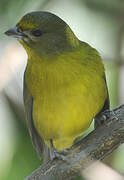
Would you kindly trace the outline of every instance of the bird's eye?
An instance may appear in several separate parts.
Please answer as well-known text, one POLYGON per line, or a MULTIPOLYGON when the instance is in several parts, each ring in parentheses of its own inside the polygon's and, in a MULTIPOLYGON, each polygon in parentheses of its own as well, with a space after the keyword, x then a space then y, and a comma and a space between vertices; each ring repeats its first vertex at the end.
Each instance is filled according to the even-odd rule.
POLYGON ((32 31, 32 34, 36 37, 40 37, 42 34, 41 30, 37 29, 37 30, 32 31))
POLYGON ((17 27, 17 32, 21 33, 23 30, 19 27, 17 27))

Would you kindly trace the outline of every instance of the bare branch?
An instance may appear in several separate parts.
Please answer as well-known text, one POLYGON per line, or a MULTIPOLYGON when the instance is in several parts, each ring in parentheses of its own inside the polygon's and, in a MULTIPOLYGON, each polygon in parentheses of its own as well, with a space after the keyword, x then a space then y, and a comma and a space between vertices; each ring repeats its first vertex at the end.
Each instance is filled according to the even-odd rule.
POLYGON ((59 160, 57 159, 53 161, 48 162, 48 163, 43 165, 32 173, 30 176, 25 179, 26 180, 71 180, 75 178, 73 177, 79 176, 82 170, 86 170, 89 166, 93 164, 95 160, 100 160, 104 159, 107 155, 117 148, 118 146, 124 142, 124 105, 123 105, 119 107, 118 107, 112 111, 104 113, 106 114, 107 120, 99 127, 79 142, 71 147, 69 151, 68 155, 66 155, 66 161, 59 160))

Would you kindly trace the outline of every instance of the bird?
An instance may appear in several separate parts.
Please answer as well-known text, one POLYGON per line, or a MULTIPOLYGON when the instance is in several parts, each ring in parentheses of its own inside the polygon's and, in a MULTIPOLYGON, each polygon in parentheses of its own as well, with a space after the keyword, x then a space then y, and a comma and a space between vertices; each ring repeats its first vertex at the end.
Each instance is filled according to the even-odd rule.
POLYGON ((73 144, 76 138, 82 135, 89 127, 94 118, 96 119, 95 124, 96 127, 100 123, 97 117, 106 110, 109 110, 109 95, 107 86, 104 66, 101 57, 96 49, 92 47, 87 43, 79 40, 66 22, 56 15, 50 12, 44 11, 33 11, 24 15, 14 27, 5 32, 6 35, 16 38, 22 45, 26 51, 28 56, 27 65, 24 74, 24 88, 23 88, 25 112, 27 119, 27 124, 33 145, 41 158, 43 154, 43 150, 46 147, 50 160, 61 157, 61 153, 69 149, 73 144))

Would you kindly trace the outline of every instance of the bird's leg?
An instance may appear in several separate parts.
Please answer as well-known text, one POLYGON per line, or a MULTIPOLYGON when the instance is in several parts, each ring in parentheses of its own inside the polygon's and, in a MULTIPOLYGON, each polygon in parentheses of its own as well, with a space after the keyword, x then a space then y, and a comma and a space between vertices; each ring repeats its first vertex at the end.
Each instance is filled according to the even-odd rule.
POLYGON ((52 160, 56 158, 56 152, 55 154, 56 150, 54 147, 53 142, 53 141, 54 140, 50 139, 50 159, 52 160))
POLYGON ((56 159, 54 158, 60 159, 64 161, 66 161, 66 156, 65 156, 68 152, 68 150, 63 150, 57 151, 54 146, 53 141, 54 140, 50 139, 50 159, 52 160, 56 159))
MULTIPOLYGON (((105 123, 107 122, 105 121, 109 118, 107 118, 110 113, 110 109, 109 111, 110 108, 109 95, 107 90, 107 95, 106 99, 104 103, 104 105, 101 110, 94 118, 95 122, 94 120, 95 124, 93 125, 95 125, 95 129, 105 123)), ((106 80, 104 76, 104 78, 106 84, 106 80)))

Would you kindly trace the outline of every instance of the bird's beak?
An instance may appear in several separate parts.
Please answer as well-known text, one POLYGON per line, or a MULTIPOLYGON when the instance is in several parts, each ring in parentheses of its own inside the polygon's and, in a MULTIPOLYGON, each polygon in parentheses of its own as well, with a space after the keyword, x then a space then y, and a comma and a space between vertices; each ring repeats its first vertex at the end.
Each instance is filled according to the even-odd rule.
POLYGON ((18 32, 18 27, 13 27, 15 28, 12 28, 5 32, 4 34, 8 36, 11 36, 18 39, 23 39, 27 36, 21 32, 18 32))

